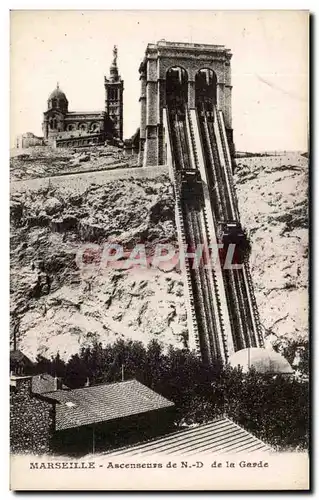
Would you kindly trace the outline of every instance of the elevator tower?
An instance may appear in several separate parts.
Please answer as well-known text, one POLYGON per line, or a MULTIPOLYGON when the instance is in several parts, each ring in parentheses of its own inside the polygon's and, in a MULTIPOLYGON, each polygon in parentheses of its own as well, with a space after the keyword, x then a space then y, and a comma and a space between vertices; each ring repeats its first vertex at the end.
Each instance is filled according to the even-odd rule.
POLYGON ((144 58, 139 68, 141 85, 140 101, 141 105, 140 143, 139 150, 139 163, 144 166, 166 164, 166 132, 163 126, 163 109, 167 107, 167 96, 171 95, 167 88, 175 78, 182 77, 187 99, 188 110, 196 109, 197 100, 204 97, 213 101, 219 111, 223 112, 227 137, 231 156, 234 152, 231 104, 232 87, 231 82, 231 68, 230 64, 232 53, 223 45, 212 45, 193 43, 180 43, 164 41, 160 41, 155 44, 148 44, 144 58))

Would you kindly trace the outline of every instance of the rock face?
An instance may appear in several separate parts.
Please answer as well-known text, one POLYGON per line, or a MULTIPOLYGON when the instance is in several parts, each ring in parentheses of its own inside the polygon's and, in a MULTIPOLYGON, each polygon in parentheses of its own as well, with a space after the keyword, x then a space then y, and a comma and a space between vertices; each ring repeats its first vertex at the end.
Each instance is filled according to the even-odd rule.
MULTIPOLYGON (((157 242, 176 244, 173 191, 167 176, 163 175, 154 179, 129 179, 106 181, 104 185, 87 184, 81 189, 78 184, 76 190, 66 184, 63 189, 51 186, 16 192, 11 196, 11 333, 15 332, 21 350, 33 360, 39 352, 47 357, 58 352, 65 359, 95 339, 105 342, 111 342, 120 336, 141 340, 146 343, 153 338, 181 347, 187 345, 187 327, 181 274, 176 269, 164 272, 155 268, 141 269, 137 267, 123 270, 101 265, 101 255, 105 242, 119 242, 128 253, 137 244, 144 244, 151 255, 157 242), (79 266, 79 253, 85 265, 79 266)), ((252 241, 251 269, 266 341, 282 348, 294 342, 294 356, 308 335, 307 313, 307 251, 308 247, 307 212, 307 158, 297 154, 281 156, 243 158, 237 161, 235 179, 242 222, 252 241)))
POLYGON ((59 175, 65 175, 65 173, 74 173, 95 170, 103 170, 126 166, 135 166, 137 162, 136 155, 126 157, 122 149, 114 146, 97 146, 78 148, 52 148, 48 146, 37 146, 28 148, 24 150, 20 149, 14 149, 11 151, 10 166, 10 175, 11 181, 24 180, 59 175))
POLYGON ((98 245, 97 255, 107 241, 119 243, 129 252, 137 244, 144 244, 151 255, 157 243, 176 243, 176 233, 174 219, 174 200, 171 186, 166 176, 155 180, 131 180, 107 182, 104 186, 93 186, 75 195, 68 190, 46 189, 16 194, 12 196, 11 228, 11 326, 19 341, 19 348, 33 360, 39 352, 47 357, 58 352, 65 358, 78 351, 80 347, 97 339, 108 342, 122 336, 147 342, 156 336, 166 344, 185 345, 187 340, 186 317, 183 300, 183 287, 180 274, 176 271, 164 272, 150 266, 146 270, 137 266, 124 270, 102 265, 99 259, 90 258, 90 245, 98 245), (84 256, 77 265, 77 256, 84 252, 84 256))
POLYGON ((267 344, 279 345, 280 349, 293 341, 297 349, 308 337, 308 227, 308 159, 297 153, 292 153, 279 156, 243 158, 237 161, 235 179, 242 223, 247 228, 252 244, 251 266, 256 295, 267 344))

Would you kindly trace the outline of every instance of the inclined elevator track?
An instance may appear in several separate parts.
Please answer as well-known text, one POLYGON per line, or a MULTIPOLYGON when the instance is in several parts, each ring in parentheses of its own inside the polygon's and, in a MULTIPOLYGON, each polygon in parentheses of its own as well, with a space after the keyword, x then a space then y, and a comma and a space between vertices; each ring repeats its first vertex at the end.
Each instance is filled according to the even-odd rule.
MULTIPOLYGON (((198 153, 194 136, 194 127, 198 127, 206 174, 211 208, 214 224, 215 234, 218 234, 218 221, 239 221, 238 207, 231 169, 230 159, 222 114, 214 110, 213 117, 203 109, 197 111, 197 124, 192 119, 186 105, 184 110, 170 108, 167 115, 170 140, 172 152, 177 211, 181 233, 180 237, 186 251, 194 252, 198 245, 208 245, 218 243, 211 240, 208 224, 201 179, 193 175, 191 184, 188 184, 187 176, 191 173, 199 173, 198 153)), ((231 333, 224 330, 220 295, 214 267, 207 268, 203 265, 193 266, 193 260, 185 259, 186 280, 189 291, 191 318, 197 351, 204 361, 210 363, 215 357, 227 361, 229 357, 227 335, 231 334, 234 351, 253 346, 262 346, 263 341, 261 333, 259 318, 248 261, 244 261, 242 269, 222 269, 222 278, 229 316, 231 333)))

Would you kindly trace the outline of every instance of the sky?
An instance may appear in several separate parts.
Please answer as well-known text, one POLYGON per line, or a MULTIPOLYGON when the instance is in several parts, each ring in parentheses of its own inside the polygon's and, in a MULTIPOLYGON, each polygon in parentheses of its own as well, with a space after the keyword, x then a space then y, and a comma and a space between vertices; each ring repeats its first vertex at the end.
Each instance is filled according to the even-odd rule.
POLYGON ((124 138, 130 137, 139 126, 140 114, 139 102, 140 86, 138 69, 148 43, 154 43, 162 39, 170 41, 219 44, 225 45, 232 50, 232 79, 233 91, 232 110, 235 147, 240 151, 287 150, 306 150, 308 137, 308 15, 306 11, 64 11, 21 11, 11 11, 10 56, 10 128, 11 146, 16 135, 29 131, 42 136, 41 126, 43 113, 47 108, 47 98, 58 82, 68 99, 70 111, 104 110, 104 74, 108 77, 114 43, 118 46, 118 65, 121 76, 124 81, 124 138))

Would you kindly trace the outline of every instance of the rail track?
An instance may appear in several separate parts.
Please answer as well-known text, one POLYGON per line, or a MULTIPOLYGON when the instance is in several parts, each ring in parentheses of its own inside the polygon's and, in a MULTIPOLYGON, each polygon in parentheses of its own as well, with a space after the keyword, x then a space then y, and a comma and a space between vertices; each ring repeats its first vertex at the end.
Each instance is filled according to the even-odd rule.
MULTIPOLYGON (((171 149, 173 180, 176 197, 176 212, 179 238, 185 253, 193 251, 200 245, 207 247, 219 243, 212 240, 212 234, 218 234, 220 221, 239 221, 238 203, 232 176, 231 163, 223 117, 215 108, 209 113, 203 109, 196 112, 196 120, 192 117, 186 105, 184 109, 167 109, 167 124, 171 149), (201 171, 206 179, 209 195, 209 208, 205 200, 201 171), (213 232, 209 227, 209 220, 213 221, 213 232), (199 158, 204 158, 202 170, 199 158), (208 218, 207 210, 212 212, 208 218), (195 138, 200 137, 200 144, 195 138)), ((184 270, 190 316, 191 333, 197 352, 205 362, 211 363, 217 357, 227 362, 230 354, 229 347, 232 352, 248 347, 263 345, 260 321, 247 257, 240 269, 222 269, 222 280, 218 280, 214 266, 207 267, 201 262, 199 266, 194 265, 194 261, 188 257, 184 261, 184 270), (225 326, 223 312, 228 309, 230 332, 225 326)))

